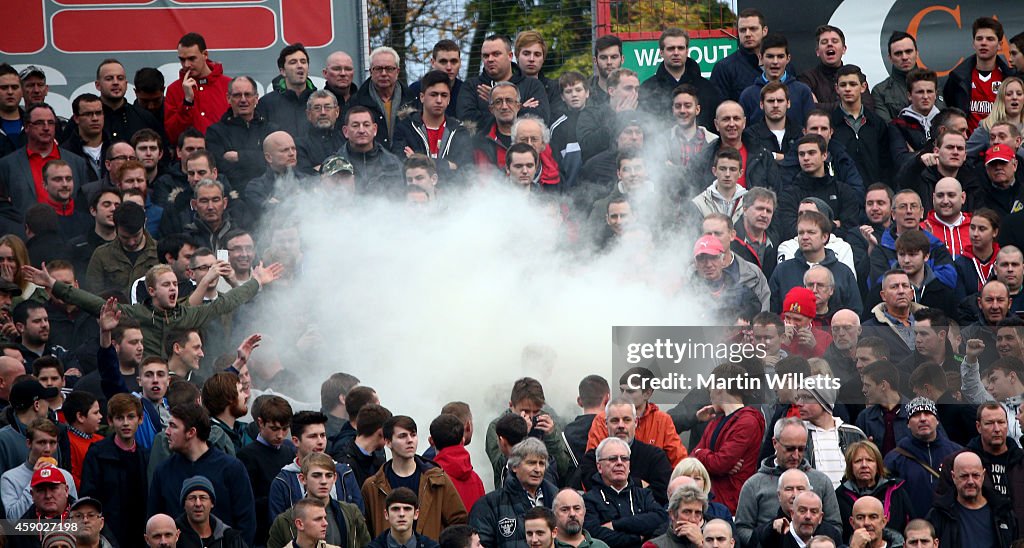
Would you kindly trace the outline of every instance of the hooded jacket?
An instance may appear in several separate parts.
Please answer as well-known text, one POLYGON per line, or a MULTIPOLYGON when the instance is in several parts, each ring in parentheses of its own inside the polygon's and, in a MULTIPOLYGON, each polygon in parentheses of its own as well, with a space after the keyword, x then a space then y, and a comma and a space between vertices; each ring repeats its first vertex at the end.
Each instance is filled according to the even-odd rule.
POLYGON ((854 531, 850 523, 854 502, 864 496, 872 496, 883 502, 883 511, 887 521, 886 528, 896 530, 901 532, 913 517, 910 498, 907 492, 907 483, 904 479, 879 477, 877 483, 872 487, 860 489, 854 481, 847 479, 836 490, 837 499, 841 514, 843 526, 843 538, 848 540, 854 531))
MULTIPOLYGON (((299 481, 298 476, 301 470, 297 462, 293 461, 284 466, 272 481, 268 498, 269 518, 272 522, 274 518, 305 496, 305 489, 299 481)), ((330 494, 331 499, 345 502, 356 505, 361 511, 365 511, 364 501, 354 474, 347 464, 335 463, 336 480, 330 494)))
MULTIPOLYGON (((941 546, 952 547, 972 546, 972 539, 965 538, 959 514, 963 507, 957 503, 956 490, 951 490, 936 499, 926 517, 935 529, 935 536, 941 546)), ((995 543, 991 548, 1009 548, 1018 536, 1018 531, 1016 522, 1009 499, 992 492, 988 487, 983 487, 982 492, 986 499, 991 518, 992 535, 995 543)))
POLYGON ((939 109, 933 105, 933 107, 927 116, 922 116, 909 106, 901 110, 898 115, 889 124, 891 129, 889 133, 889 151, 894 163, 898 167, 911 160, 915 154, 932 144, 930 132, 930 127, 933 119, 939 113, 939 109))
MULTIPOLYGON (((897 265, 897 256, 895 244, 897 238, 895 222, 889 229, 883 232, 878 244, 870 254, 871 268, 871 273, 867 284, 870 289, 878 287, 885 272, 897 265)), ((956 288, 957 282, 957 276, 952 257, 944 242, 927 230, 923 231, 931 243, 928 262, 926 262, 932 269, 935 275, 942 283, 951 288, 956 288)))
MULTIPOLYGON (((494 119, 490 112, 489 103, 478 96, 477 87, 482 84, 493 87, 497 82, 482 69, 480 74, 466 80, 459 91, 457 101, 457 118, 465 123, 472 122, 479 128, 487 128, 494 124, 494 119)), ((528 114, 534 114, 543 119, 547 124, 552 120, 546 87, 535 78, 525 76, 514 61, 511 65, 511 75, 508 81, 516 85, 520 96, 520 103, 525 103, 532 99, 537 99, 538 107, 520 109, 519 115, 528 114)))
MULTIPOLYGON (((478 534, 481 545, 490 548, 526 548, 525 522, 523 516, 533 505, 528 494, 515 474, 509 474, 500 488, 486 494, 475 503, 469 515, 469 524, 478 534)), ((539 489, 542 494, 541 502, 547 509, 551 507, 559 489, 552 483, 544 480, 539 489)))
MULTIPOLYGON (((792 75, 786 72, 780 81, 788 88, 790 106, 786 115, 792 120, 796 120, 798 124, 803 125, 808 113, 815 108, 814 96, 809 86, 792 75)), ((763 71, 750 81, 753 82, 742 91, 739 102, 747 114, 748 125, 764 119, 764 111, 760 108, 761 90, 769 81, 763 71)))
MULTIPOLYGON (((834 290, 828 304, 830 310, 850 309, 861 315, 864 309, 857 283, 857 279, 849 267, 839 261, 832 249, 824 248, 825 257, 819 264, 827 269, 832 273, 834 280, 834 290)), ((803 287, 803 276, 810 267, 801 250, 796 250, 793 258, 779 263, 775 269, 769 282, 772 295, 771 310, 781 314, 783 302, 788 292, 795 287, 803 287)))
MULTIPOLYGON (((778 500, 778 479, 785 470, 777 465, 773 455, 762 461, 760 469, 743 484, 736 512, 735 528, 738 544, 748 546, 754 531, 757 526, 775 519, 780 507, 778 500)), ((805 458, 798 467, 807 474, 813 491, 821 497, 824 521, 840 528, 840 514, 832 482, 826 475, 810 467, 805 458)))
MULTIPOLYGON (((885 468, 890 471, 891 475, 906 480, 906 488, 909 496, 914 517, 921 517, 928 513, 939 479, 914 461, 894 450, 888 453, 884 459, 885 468)), ((910 435, 901 438, 896 447, 913 455, 921 462, 938 471, 943 460, 949 455, 961 451, 963 447, 949 440, 943 429, 937 429, 935 440, 929 443, 910 435)))
POLYGON ((221 64, 207 59, 207 64, 211 71, 207 78, 195 80, 197 85, 194 91, 194 98, 191 104, 185 103, 182 81, 187 69, 179 69, 179 79, 168 86, 164 103, 164 126, 169 143, 176 144, 181 133, 190 126, 205 134, 208 128, 219 121, 229 109, 227 98, 231 78, 225 75, 221 64))
POLYGON ((702 219, 712 213, 720 213, 730 216, 734 224, 740 221, 745 210, 742 204, 743 196, 747 193, 746 189, 737 185, 732 199, 725 199, 716 188, 716 182, 714 182, 690 201, 696 210, 696 219, 702 219))
POLYGON ((222 520, 211 514, 209 519, 212 531, 212 535, 208 541, 204 541, 188 522, 187 513, 183 513, 174 520, 180 532, 180 536, 177 543, 178 548, 247 548, 239 531, 226 525, 222 520))
POLYGON ((971 245, 969 231, 972 213, 966 212, 962 213, 960 218, 953 224, 948 224, 938 218, 935 209, 929 211, 925 220, 921 222, 921 228, 935 236, 943 242, 954 260, 959 256, 971 252, 971 245))
POLYGON ((718 501, 726 506, 732 514, 736 512, 741 489, 746 481, 756 472, 759 447, 758 443, 764 434, 766 427, 765 415, 755 406, 744 406, 728 416, 716 418, 706 427, 698 445, 693 451, 693 457, 700 461, 708 471, 718 501), (744 462, 742 469, 734 474, 731 469, 741 458, 744 462))
POLYGON ((472 464, 469 453, 463 445, 454 445, 443 449, 437 452, 433 460, 449 477, 463 503, 465 508, 472 508, 475 502, 486 493, 481 479, 474 470, 472 464))
POLYGON ((721 94, 716 86, 702 76, 699 64, 688 56, 685 62, 683 74, 678 81, 667 71, 664 61, 659 65, 655 74, 644 81, 640 88, 639 108, 645 110, 656 117, 663 117, 670 112, 671 92, 680 85, 689 84, 697 88, 698 100, 701 107, 701 111, 697 118, 698 125, 706 127, 713 127, 715 111, 723 99, 721 94))
MULTIPOLYGON (((438 538, 442 530, 451 525, 467 523, 467 512, 458 492, 445 471, 433 462, 417 456, 414 459, 420 475, 418 494, 419 502, 419 518, 416 523, 416 532, 432 538, 438 538)), ((389 528, 389 524, 384 515, 386 497, 391 493, 392 488, 387 478, 387 472, 391 469, 393 461, 388 460, 378 472, 362 485, 362 496, 365 501, 365 510, 367 525, 371 535, 379 535, 389 528)))
MULTIPOLYGON (((658 406, 649 401, 643 415, 637 418, 635 438, 647 444, 660 448, 665 451, 670 463, 674 466, 681 460, 687 456, 687 450, 682 444, 671 418, 666 412, 660 410, 658 406)), ((602 411, 595 415, 588 438, 587 450, 593 449, 609 435, 605 415, 602 411)))
POLYGON ((316 88, 310 80, 306 80, 302 93, 297 93, 287 87, 287 82, 283 76, 277 76, 272 80, 270 89, 258 101, 256 111, 268 120, 278 126, 279 129, 287 132, 296 140, 305 133, 310 124, 306 115, 306 109, 308 98, 316 88))
POLYGON ((656 502, 650 489, 639 486, 631 478, 627 478, 627 486, 619 491, 605 484, 598 473, 594 475, 594 488, 587 492, 583 497, 586 508, 584 519, 584 527, 593 537, 603 541, 612 548, 627 548, 634 547, 662 533, 668 522, 668 515, 664 506, 656 502), (607 528, 602 525, 610 521, 613 528, 607 528))
MULTIPOLYGON (((444 130, 438 145, 438 154, 435 160, 446 159, 461 167, 471 162, 472 158, 473 137, 457 118, 445 115, 444 130)), ((395 132, 393 150, 396 155, 404 156, 405 147, 411 148, 414 152, 430 156, 427 129, 423 121, 421 112, 410 109, 403 109, 398 115, 398 120, 395 132)), ((447 163, 437 162, 439 171, 448 173, 447 163)))

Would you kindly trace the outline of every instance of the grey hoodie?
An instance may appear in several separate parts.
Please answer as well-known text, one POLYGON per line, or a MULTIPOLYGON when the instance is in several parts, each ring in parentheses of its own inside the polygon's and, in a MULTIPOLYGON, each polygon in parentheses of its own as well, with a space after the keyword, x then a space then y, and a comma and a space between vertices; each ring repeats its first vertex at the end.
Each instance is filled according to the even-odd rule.
MULTIPOLYGON (((740 541, 740 546, 748 546, 756 527, 769 522, 776 518, 780 508, 777 491, 779 478, 785 470, 776 465, 774 455, 762 460, 761 468, 743 484, 739 497, 735 518, 735 529, 740 541)), ((824 521, 842 529, 840 511, 831 480, 823 473, 811 468, 805 458, 798 467, 807 474, 812 490, 821 497, 823 503, 824 521)))

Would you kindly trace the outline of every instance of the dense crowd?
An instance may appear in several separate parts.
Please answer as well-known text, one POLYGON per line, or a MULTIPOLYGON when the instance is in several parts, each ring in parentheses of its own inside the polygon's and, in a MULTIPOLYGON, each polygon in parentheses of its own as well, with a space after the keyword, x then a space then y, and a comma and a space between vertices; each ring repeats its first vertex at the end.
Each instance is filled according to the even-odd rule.
POLYGON ((443 39, 433 47, 430 72, 409 86, 399 80, 402 58, 387 46, 371 51, 368 78, 358 85, 352 56, 339 50, 326 57, 324 90, 314 88, 306 48, 288 44, 276 57, 280 74, 262 97, 243 67, 225 67, 211 59, 203 36, 189 32, 176 44, 181 76, 168 86, 155 68, 138 68, 130 104, 126 66, 109 58, 96 69, 96 91, 73 97, 71 119, 60 119, 48 103, 45 71, 0 64, 0 500, 5 518, 0 547, 110 547, 581 548, 899 548, 1017 547, 1024 538, 1024 461, 1021 420, 1024 399, 1024 181, 1019 186, 1024 123, 1024 33, 1009 38, 1010 63, 999 55, 1005 31, 994 17, 972 22, 973 51, 944 80, 922 65, 914 36, 898 31, 887 39, 892 75, 870 87, 860 67, 843 63, 846 45, 842 29, 823 24, 815 33, 818 64, 798 73, 786 37, 769 31, 762 13, 745 9, 737 19, 738 49, 703 78, 683 29, 664 29, 658 44, 663 61, 648 80, 623 67, 623 44, 615 35, 595 39, 592 77, 568 70, 555 80, 542 74, 548 44, 539 32, 487 37, 481 45, 482 72, 461 80, 461 46, 443 39), (713 376, 734 381, 787 376, 811 381, 770 391, 744 382, 692 390, 668 409, 652 403, 659 364, 632 368, 616 380, 590 374, 578 386, 579 417, 562 419, 550 406, 540 380, 523 376, 512 385, 506 410, 488 423, 484 440, 494 483, 485 487, 467 451, 476 426, 468 403, 449 401, 430 422, 423 455, 415 418, 394 413, 402 403, 340 371, 321 382, 319 411, 306 409, 308 367, 324 340, 298 317, 272 347, 258 334, 277 288, 296 287, 304 275, 302 207, 308 197, 340 215, 374 199, 426 222, 457 200, 496 187, 512 188, 559 222, 559 247, 581 262, 622 248, 643 250, 697 231, 690 267, 666 285, 705 299, 702 321, 762 350, 756 358, 722 360, 713 376))

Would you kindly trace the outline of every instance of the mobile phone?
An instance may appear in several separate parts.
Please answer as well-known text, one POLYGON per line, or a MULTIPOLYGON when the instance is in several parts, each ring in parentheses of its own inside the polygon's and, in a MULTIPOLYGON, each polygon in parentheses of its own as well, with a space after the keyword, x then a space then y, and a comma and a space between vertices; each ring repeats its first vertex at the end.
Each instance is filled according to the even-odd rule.
POLYGON ((216 256, 218 261, 228 261, 229 259, 229 252, 226 250, 218 250, 216 256))

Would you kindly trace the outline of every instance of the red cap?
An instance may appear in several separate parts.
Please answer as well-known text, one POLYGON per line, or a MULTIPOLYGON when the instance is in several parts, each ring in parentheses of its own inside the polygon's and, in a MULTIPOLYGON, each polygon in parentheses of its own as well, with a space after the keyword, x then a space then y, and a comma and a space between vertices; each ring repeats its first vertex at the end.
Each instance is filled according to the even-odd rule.
POLYGON ((693 254, 695 258, 700 255, 720 255, 726 253, 720 241, 715 237, 711 235, 704 235, 695 242, 693 254))
POLYGON ((986 165, 994 161, 1000 161, 1009 162, 1014 159, 1015 153, 1010 146, 1002 144, 996 144, 988 149, 985 154, 985 163, 986 165))
POLYGON ((66 484, 65 478, 62 472, 57 467, 47 466, 39 469, 33 473, 30 485, 32 487, 42 484, 66 484))
POLYGON ((804 287, 796 286, 789 291, 785 298, 782 310, 783 314, 790 312, 796 313, 812 319, 816 317, 816 301, 814 292, 804 287))

